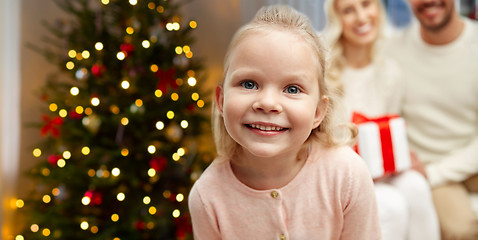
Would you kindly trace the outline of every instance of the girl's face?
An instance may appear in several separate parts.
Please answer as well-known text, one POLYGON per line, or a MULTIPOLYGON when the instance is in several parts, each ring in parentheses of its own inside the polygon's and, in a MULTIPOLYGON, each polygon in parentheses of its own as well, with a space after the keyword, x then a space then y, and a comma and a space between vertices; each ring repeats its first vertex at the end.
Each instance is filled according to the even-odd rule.
POLYGON ((363 46, 370 46, 377 39, 378 33, 378 26, 380 14, 379 11, 379 6, 377 0, 336 0, 335 8, 342 23, 343 32, 342 37, 345 42, 352 45, 363 46))
POLYGON ((224 119, 225 126, 229 134, 242 148, 245 154, 264 158, 286 156, 296 156, 313 129, 319 125, 325 113, 326 104, 319 104, 319 63, 313 52, 312 48, 295 34, 276 30, 269 32, 248 32, 240 41, 230 55, 229 67, 226 73, 224 85, 216 89, 216 100, 220 111, 224 119))

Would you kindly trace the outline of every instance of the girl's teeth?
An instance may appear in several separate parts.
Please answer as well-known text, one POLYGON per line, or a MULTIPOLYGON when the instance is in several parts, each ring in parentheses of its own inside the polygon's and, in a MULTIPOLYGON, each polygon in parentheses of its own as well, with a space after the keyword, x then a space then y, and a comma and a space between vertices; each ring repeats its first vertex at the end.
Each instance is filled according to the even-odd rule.
POLYGON ((251 124, 249 125, 253 128, 259 129, 263 131, 278 131, 282 130, 282 128, 274 126, 265 126, 253 124, 251 124))

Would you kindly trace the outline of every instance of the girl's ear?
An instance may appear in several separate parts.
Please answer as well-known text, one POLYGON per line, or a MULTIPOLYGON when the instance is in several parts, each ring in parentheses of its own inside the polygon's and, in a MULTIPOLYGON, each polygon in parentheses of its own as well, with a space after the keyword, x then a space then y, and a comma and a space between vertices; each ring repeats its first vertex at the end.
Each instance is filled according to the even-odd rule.
POLYGON ((313 129, 317 128, 320 124, 324 118, 327 112, 328 108, 329 98, 326 96, 322 96, 317 106, 315 116, 314 115, 313 129))
POLYGON ((218 110, 222 117, 223 113, 223 106, 224 96, 223 87, 221 86, 217 86, 215 92, 215 103, 218 110))

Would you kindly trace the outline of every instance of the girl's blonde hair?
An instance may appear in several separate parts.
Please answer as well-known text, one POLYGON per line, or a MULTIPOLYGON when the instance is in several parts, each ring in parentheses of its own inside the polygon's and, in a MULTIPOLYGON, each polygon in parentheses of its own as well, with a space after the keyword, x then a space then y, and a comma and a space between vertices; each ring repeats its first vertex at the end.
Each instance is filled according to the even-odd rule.
MULTIPOLYGON (((258 11, 253 20, 239 29, 233 37, 225 56, 224 69, 224 76, 226 76, 230 63, 231 52, 235 49, 239 42, 248 34, 260 32, 265 32, 277 30, 284 31, 288 31, 292 34, 298 35, 312 47, 314 53, 317 57, 319 65, 317 70, 319 74, 319 90, 320 100, 324 95, 329 98, 326 115, 318 128, 314 129, 306 142, 316 139, 330 146, 341 144, 341 139, 334 137, 333 131, 335 127, 332 119, 335 114, 333 114, 335 101, 335 97, 330 94, 324 80, 325 72, 325 50, 322 43, 312 25, 309 18, 290 7, 286 5, 272 5, 263 7, 258 11)), ((224 124, 224 120, 219 111, 216 102, 213 106, 212 124, 215 142, 218 154, 222 156, 232 156, 237 150, 239 146, 230 136, 227 131, 224 124)))
MULTIPOLYGON (((337 0, 326 0, 325 5, 325 9, 327 24, 323 32, 325 42, 330 51, 327 58, 329 64, 327 68, 326 80, 329 85, 337 95, 342 96, 343 94, 343 84, 340 79, 340 76, 346 64, 346 60, 343 51, 343 37, 342 35, 343 31, 341 19, 335 5, 336 5, 337 0)), ((378 28, 379 35, 371 48, 371 56, 372 60, 378 60, 378 53, 377 49, 383 44, 383 40, 385 37, 386 14, 380 0, 374 0, 378 6, 379 11, 378 28)))

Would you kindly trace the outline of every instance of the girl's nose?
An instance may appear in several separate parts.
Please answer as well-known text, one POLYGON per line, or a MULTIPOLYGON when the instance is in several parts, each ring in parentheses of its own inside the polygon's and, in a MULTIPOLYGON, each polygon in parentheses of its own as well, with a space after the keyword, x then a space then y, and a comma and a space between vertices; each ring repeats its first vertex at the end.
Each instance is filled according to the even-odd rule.
POLYGON ((282 112, 283 109, 280 100, 280 94, 276 93, 272 90, 263 90, 257 94, 256 99, 252 105, 253 109, 257 111, 261 111, 271 113, 277 113, 282 112))

